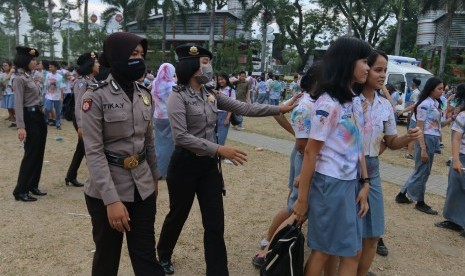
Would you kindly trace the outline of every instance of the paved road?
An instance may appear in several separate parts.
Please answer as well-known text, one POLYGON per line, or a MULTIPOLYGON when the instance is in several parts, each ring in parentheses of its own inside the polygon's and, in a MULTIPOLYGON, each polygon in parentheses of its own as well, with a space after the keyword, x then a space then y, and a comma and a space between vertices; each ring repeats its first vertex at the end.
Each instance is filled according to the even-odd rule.
MULTIPOLYGON (((248 132, 235 130, 231 127, 228 135, 228 139, 257 147, 262 147, 269 150, 284 154, 289 155, 293 148, 294 143, 290 141, 248 132)), ((412 168, 405 168, 382 162, 380 162, 380 171, 382 179, 388 182, 399 185, 403 185, 412 172, 412 168)), ((439 175, 430 175, 427 185, 426 190, 429 193, 445 196, 447 187, 447 177, 439 175)))

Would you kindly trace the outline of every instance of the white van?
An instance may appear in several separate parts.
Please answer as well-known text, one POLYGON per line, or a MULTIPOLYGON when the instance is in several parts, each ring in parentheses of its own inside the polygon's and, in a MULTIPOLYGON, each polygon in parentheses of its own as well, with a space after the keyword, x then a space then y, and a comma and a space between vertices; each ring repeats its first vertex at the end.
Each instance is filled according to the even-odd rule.
MULTIPOLYGON (((419 61, 413 58, 397 56, 388 55, 389 60, 387 70, 386 79, 386 83, 394 86, 397 90, 401 92, 402 96, 402 104, 396 106, 396 111, 400 112, 405 108, 405 104, 409 101, 412 91, 411 86, 412 80, 415 78, 421 80, 420 91, 422 90, 426 82, 429 78, 433 77, 433 74, 423 68, 419 67, 419 61)), ((406 114, 400 114, 399 119, 405 118, 406 114)))

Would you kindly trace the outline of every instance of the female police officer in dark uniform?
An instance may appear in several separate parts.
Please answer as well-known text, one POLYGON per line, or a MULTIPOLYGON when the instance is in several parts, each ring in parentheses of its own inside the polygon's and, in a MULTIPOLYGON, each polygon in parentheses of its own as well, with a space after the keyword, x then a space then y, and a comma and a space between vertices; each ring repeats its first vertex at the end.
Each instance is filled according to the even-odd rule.
POLYGON ((39 52, 35 49, 21 46, 16 47, 17 53, 14 59, 14 63, 18 69, 12 86, 15 97, 15 107, 18 136, 19 140, 24 143, 25 154, 21 163, 17 185, 13 193, 16 200, 20 200, 25 202, 36 201, 37 199, 29 195, 29 192, 41 196, 46 194, 38 189, 41 174, 46 142, 47 130, 42 109, 42 105, 40 93, 40 89, 34 81, 31 75, 31 71, 35 68, 36 62, 34 58, 38 56, 39 52))
POLYGON ((207 275, 223 276, 228 274, 227 257, 223 234, 224 230, 224 216, 222 196, 222 180, 218 166, 218 156, 231 160, 235 165, 242 164, 246 161, 246 154, 240 150, 227 146, 221 146, 216 143, 215 125, 217 120, 217 110, 220 109, 248 116, 268 116, 290 111, 294 106, 284 106, 252 105, 233 100, 203 86, 212 79, 212 68, 210 63, 201 62, 205 57, 212 58, 212 54, 207 50, 201 47, 193 45, 179 46, 176 50, 179 60, 176 70, 178 85, 173 88, 168 100, 167 109, 171 127, 176 146, 169 165, 167 179, 170 202, 170 210, 164 222, 157 249, 161 263, 167 274, 174 274, 171 259, 173 250, 192 205, 195 195, 197 195, 202 215, 204 230, 204 243, 207 275))
POLYGON ((149 91, 136 82, 145 72, 144 56, 147 51, 147 41, 133 34, 122 32, 118 32, 110 35, 104 42, 102 63, 104 67, 109 67, 111 72, 106 81, 101 81, 86 92, 82 98, 81 115, 85 151, 90 178, 85 185, 85 195, 87 207, 92 219, 93 237, 96 247, 91 275, 117 275, 124 231, 127 239, 129 254, 135 275, 164 275, 163 269, 156 260, 154 231, 158 173, 155 156, 153 136, 152 113, 152 104, 149 91))
POLYGON ((92 52, 82 54, 77 61, 78 66, 77 71, 79 75, 78 79, 74 85, 73 91, 75 103, 75 108, 73 116, 73 125, 78 134, 78 140, 71 164, 70 165, 65 180, 66 185, 72 185, 76 187, 85 186, 77 180, 77 173, 85 153, 82 135, 81 114, 81 102, 83 94, 86 92, 87 88, 96 83, 95 78, 99 73, 99 66, 97 53, 92 52))

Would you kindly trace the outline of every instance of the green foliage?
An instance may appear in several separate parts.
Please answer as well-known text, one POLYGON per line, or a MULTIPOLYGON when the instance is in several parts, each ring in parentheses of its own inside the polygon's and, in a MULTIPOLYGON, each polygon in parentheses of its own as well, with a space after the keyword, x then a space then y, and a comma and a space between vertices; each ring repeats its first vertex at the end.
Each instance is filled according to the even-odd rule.
MULTIPOLYGON (((402 28, 402 38, 400 52, 400 56, 406 56, 418 58, 417 54, 418 50, 416 47, 417 26, 417 20, 413 21, 404 21, 402 28)), ((397 25, 392 25, 387 28, 387 33, 384 39, 380 41, 378 48, 384 51, 389 54, 394 54, 396 35, 397 29, 397 25)))

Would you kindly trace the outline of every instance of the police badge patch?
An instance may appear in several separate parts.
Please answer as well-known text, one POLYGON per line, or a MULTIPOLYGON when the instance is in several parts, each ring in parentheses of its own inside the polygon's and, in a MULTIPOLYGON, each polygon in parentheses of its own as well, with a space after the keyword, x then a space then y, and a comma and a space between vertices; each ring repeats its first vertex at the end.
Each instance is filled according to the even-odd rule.
POLYGON ((80 82, 79 82, 77 86, 78 86, 79 90, 80 89, 83 87, 84 83, 80 82))
POLYGON ((83 98, 82 105, 82 111, 86 112, 90 110, 92 105, 92 99, 88 98, 84 99, 83 98))

